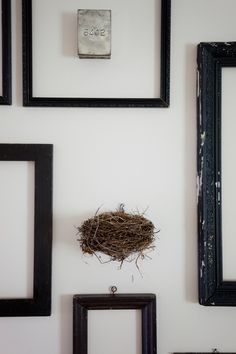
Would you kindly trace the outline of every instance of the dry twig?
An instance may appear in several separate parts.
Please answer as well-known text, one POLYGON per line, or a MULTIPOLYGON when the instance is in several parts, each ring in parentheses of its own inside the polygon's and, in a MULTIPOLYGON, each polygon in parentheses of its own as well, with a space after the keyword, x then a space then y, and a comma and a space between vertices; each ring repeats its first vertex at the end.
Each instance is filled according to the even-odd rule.
POLYGON ((118 261, 122 265, 124 260, 131 259, 135 259, 136 267, 139 259, 145 259, 145 252, 154 248, 153 244, 155 237, 154 227, 153 223, 142 215, 138 214, 130 214, 125 212, 123 208, 114 212, 107 212, 99 214, 96 213, 94 217, 84 221, 82 225, 77 228, 80 236, 78 240, 82 249, 83 253, 94 255, 97 255, 98 251, 110 256, 110 261, 118 261))

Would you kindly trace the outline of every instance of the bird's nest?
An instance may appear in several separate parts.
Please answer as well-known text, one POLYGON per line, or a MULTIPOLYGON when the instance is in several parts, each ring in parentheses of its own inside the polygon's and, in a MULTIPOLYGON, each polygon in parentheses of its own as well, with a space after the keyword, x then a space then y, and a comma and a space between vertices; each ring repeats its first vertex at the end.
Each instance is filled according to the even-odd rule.
POLYGON ((130 214, 125 212, 123 210, 112 212, 106 212, 96 215, 92 218, 85 220, 79 228, 78 226, 79 242, 83 253, 97 256, 100 259, 97 254, 101 252, 109 256, 109 261, 118 261, 122 264, 124 260, 135 260, 137 266, 137 260, 141 257, 142 259, 146 257, 149 250, 154 249, 155 229, 153 223, 142 215, 138 214, 130 214))

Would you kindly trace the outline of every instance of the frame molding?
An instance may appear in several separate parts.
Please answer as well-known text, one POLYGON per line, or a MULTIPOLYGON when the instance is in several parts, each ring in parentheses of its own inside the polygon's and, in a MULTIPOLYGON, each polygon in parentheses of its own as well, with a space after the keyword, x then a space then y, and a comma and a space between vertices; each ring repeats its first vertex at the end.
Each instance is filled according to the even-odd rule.
POLYGON ((2 94, 0 97, 0 105, 11 105, 12 101, 12 73, 11 64, 12 66, 11 57, 11 0, 0 0, 2 8, 1 16, 2 28, 2 69, 1 67, 2 73, 2 94))
POLYGON ((23 105, 26 106, 63 107, 169 107, 170 77, 170 50, 171 4, 171 0, 161 0, 161 48, 160 57, 161 61, 160 68, 160 97, 156 98, 78 98, 41 97, 33 97, 33 69, 32 46, 33 37, 32 30, 32 0, 22 0, 23 34, 23 105))
POLYGON ((74 295, 73 300, 73 354, 87 354, 88 330, 88 315, 87 317, 88 310, 111 310, 134 309, 141 309, 142 313, 142 354, 156 354, 156 296, 153 294, 130 294, 92 295, 74 295))
POLYGON ((33 291, 33 298, 19 299, 0 299, 0 316, 49 316, 51 313, 51 274, 52 252, 52 162, 53 146, 48 144, 0 144, 0 161, 35 161, 35 206, 34 229, 34 268, 33 291))
POLYGON ((199 265, 199 301, 201 305, 215 306, 236 306, 236 281, 223 281, 222 239, 221 188, 221 80, 223 67, 236 67, 236 42, 220 43, 200 43, 198 47, 198 74, 199 79, 198 90, 198 107, 197 111, 198 119, 198 136, 197 140, 198 162, 197 168, 198 172, 198 239, 199 249, 198 253, 199 265))

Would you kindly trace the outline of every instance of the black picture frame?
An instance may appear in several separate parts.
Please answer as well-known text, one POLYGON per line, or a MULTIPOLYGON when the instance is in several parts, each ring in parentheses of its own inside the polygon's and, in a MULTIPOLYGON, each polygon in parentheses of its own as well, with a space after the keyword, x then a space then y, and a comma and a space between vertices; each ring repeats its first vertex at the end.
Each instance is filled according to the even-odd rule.
POLYGON ((22 0, 23 34, 23 105, 26 106, 63 107, 162 107, 164 108, 169 106, 170 76, 170 49, 171 5, 171 0, 161 0, 161 33, 160 74, 160 97, 154 98, 73 98, 66 97, 62 98, 54 97, 34 97, 33 92, 33 70, 32 47, 32 40, 33 36, 32 31, 32 0, 22 0))
POLYGON ((73 300, 73 354, 87 354, 88 336, 88 310, 112 310, 135 309, 140 309, 142 313, 142 354, 156 354, 156 296, 153 294, 123 294, 101 295, 90 295, 74 295, 73 300))
POLYGON ((221 202, 222 198, 221 181, 221 105, 222 88, 221 85, 223 67, 236 67, 236 42, 221 43, 220 41, 213 43, 200 43, 198 46, 198 75, 199 79, 198 90, 198 108, 197 112, 198 120, 198 135, 197 142, 198 162, 197 166, 198 174, 198 236, 199 284, 199 301, 201 305, 214 306, 236 306, 236 281, 223 281, 222 233, 222 207, 221 202))
POLYGON ((11 52, 11 0, 0 0, 2 9, 1 14, 2 36, 1 47, 2 45, 2 84, 1 82, 2 88, 2 94, 0 97, 0 105, 11 105, 12 101, 12 72, 11 65, 12 67, 11 52))
POLYGON ((52 252, 52 168, 53 146, 49 144, 0 144, 0 161, 34 161, 35 173, 34 231, 34 241, 33 298, 0 299, 0 317, 7 316, 11 317, 20 316, 49 316, 51 313, 51 274, 52 252))

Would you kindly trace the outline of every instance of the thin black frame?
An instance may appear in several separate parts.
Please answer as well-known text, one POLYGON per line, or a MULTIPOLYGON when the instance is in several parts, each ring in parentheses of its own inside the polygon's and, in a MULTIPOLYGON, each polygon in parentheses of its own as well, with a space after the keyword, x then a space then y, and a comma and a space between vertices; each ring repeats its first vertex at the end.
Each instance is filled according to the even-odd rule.
POLYGON ((222 233, 222 209, 221 202, 222 198, 221 181, 221 101, 222 89, 221 85, 222 75, 222 68, 227 67, 236 67, 236 42, 231 42, 225 43, 217 42, 215 43, 200 43, 198 46, 198 71, 199 75, 198 96, 198 136, 197 140, 198 162, 198 184, 199 188, 198 197, 198 239, 199 249, 198 253, 199 267, 199 301, 201 305, 216 306, 236 306, 236 281, 223 281, 222 233))
POLYGON ((34 243, 33 298, 0 299, 0 316, 49 316, 51 313, 51 274, 52 252, 52 168, 53 146, 49 144, 0 144, 0 161, 34 161, 35 165, 35 180, 34 225, 34 243))
POLYGON ((2 69, 1 67, 2 73, 2 94, 0 97, 0 105, 10 105, 12 102, 12 72, 11 65, 12 67, 11 56, 11 0, 0 0, 2 8, 1 14, 2 34, 2 69))
POLYGON ((73 354, 87 354, 88 330, 88 310, 111 310, 134 309, 141 309, 142 315, 142 354, 156 354, 156 296, 153 294, 132 294, 92 295, 74 295, 73 300, 73 354))
POLYGON ((55 97, 33 97, 33 69, 32 46, 33 35, 32 32, 32 0, 22 0, 23 46, 23 105, 26 106, 62 107, 169 107, 170 75, 170 55, 171 11, 171 0, 161 0, 161 50, 160 57, 161 61, 160 70, 160 97, 156 98, 73 98, 65 97, 61 98, 55 97))

